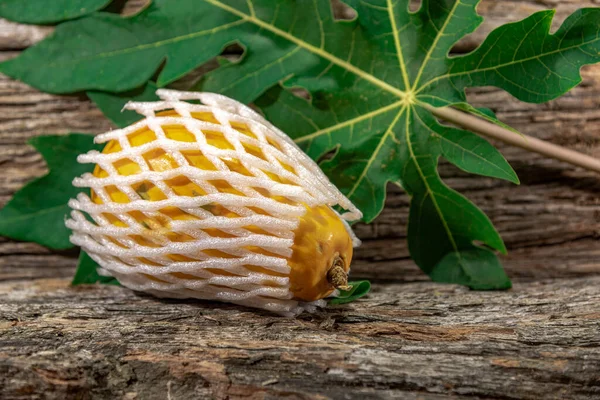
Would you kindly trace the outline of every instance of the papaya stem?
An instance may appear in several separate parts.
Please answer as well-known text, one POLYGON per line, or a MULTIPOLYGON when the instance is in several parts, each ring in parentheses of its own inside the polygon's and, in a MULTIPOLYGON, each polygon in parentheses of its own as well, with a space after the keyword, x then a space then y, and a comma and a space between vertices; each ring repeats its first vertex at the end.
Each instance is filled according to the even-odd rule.
POLYGON ((348 285, 348 276, 344 267, 344 262, 342 258, 338 255, 336 255, 333 261, 332 266, 329 270, 327 274, 327 281, 331 284, 337 289, 344 291, 350 290, 353 286, 348 285))

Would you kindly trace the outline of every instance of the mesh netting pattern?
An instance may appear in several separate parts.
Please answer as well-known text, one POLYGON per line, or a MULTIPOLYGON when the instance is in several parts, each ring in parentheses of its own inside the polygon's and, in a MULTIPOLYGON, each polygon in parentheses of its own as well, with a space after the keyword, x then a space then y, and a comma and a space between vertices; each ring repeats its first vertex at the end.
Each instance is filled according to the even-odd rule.
MULTIPOLYGON (((81 193, 69 202, 72 212, 66 224, 72 231, 71 242, 81 247, 101 266, 99 273, 116 277, 124 286, 163 297, 194 298, 223 301, 265 309, 290 316, 325 305, 323 300, 307 304, 294 300, 290 290, 288 262, 299 218, 306 212, 306 207, 338 206, 345 211, 339 216, 344 220, 357 220, 363 215, 327 178, 315 163, 298 148, 290 138, 247 106, 221 95, 206 93, 160 90, 156 92, 162 101, 129 103, 124 108, 136 111, 146 118, 128 127, 104 133, 95 138, 96 143, 114 143, 113 152, 91 151, 78 157, 79 162, 96 164, 101 174, 87 173, 73 181, 74 186, 92 189, 93 197, 81 193), (206 168, 199 168, 192 160, 195 154, 201 155, 206 168), (171 162, 168 168, 157 168, 152 155, 158 155, 160 163, 171 162), (187 136, 174 138, 169 129, 182 130, 187 136), (132 140, 145 129, 145 140, 132 140), (184 100, 199 100, 199 105, 184 100), (129 173, 121 171, 125 164, 129 173)), ((360 244, 346 223, 355 245, 360 244)))

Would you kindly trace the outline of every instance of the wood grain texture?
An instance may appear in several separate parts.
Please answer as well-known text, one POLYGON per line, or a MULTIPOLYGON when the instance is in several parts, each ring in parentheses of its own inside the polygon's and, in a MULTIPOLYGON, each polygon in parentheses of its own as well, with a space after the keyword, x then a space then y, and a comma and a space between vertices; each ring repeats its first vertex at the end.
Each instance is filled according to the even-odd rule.
POLYGON ((204 302, 159 300, 115 286, 68 287, 67 279, 0 282, 0 383, 5 399, 206 399, 391 399, 591 399, 600 398, 600 277, 519 284, 510 292, 474 292, 455 286, 426 283, 376 285, 369 299, 291 320, 232 306, 204 302))
MULTIPOLYGON (((358 303, 292 321, 267 314, 213 303, 158 300, 115 287, 67 287, 76 262, 77 251, 53 252, 39 246, 0 238, 0 397, 10 399, 50 398, 69 399, 299 398, 516 399, 600 399, 600 179, 599 175, 498 144, 521 178, 521 186, 466 174, 445 163, 440 168, 446 182, 474 201, 490 216, 508 245, 509 255, 502 258, 508 272, 516 282, 515 290, 503 293, 471 292, 459 287, 431 284, 410 259, 405 241, 409 198, 391 184, 384 212, 374 223, 355 227, 364 244, 357 252, 352 275, 377 281, 373 295, 358 303)), ((0 207, 26 182, 47 172, 43 160, 25 141, 38 135, 74 132, 100 133, 112 126, 83 95, 52 96, 0 75, 0 207)), ((523 132, 600 158, 600 65, 583 68, 584 83, 561 99, 542 105, 522 104, 498 89, 484 88, 468 92, 472 104, 492 108, 502 120, 523 132)), ((557 7, 556 25, 578 7, 600 6, 600 1, 483 1, 478 10, 487 18, 483 26, 456 46, 458 52, 470 51, 496 26, 522 18, 538 10, 557 7)), ((19 25, 0 20, 0 61, 13 57, 51 32, 52 28, 19 25)), ((133 12, 145 3, 138 0, 126 3, 125 12, 133 12)), ((184 89, 190 78, 175 84, 184 89)))

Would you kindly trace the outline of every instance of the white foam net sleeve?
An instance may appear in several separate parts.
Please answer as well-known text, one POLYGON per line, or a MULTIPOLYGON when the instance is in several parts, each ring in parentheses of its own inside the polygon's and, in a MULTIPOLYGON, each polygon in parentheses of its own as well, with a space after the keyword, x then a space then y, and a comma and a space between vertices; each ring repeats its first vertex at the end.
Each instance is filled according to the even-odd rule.
POLYGON ((224 301, 269 310, 289 317, 326 305, 324 300, 304 304, 292 298, 289 281, 290 268, 286 259, 291 256, 295 230, 306 208, 326 205, 344 210, 339 214, 356 246, 360 243, 347 222, 360 219, 363 215, 326 177, 315 162, 302 152, 290 138, 250 108, 220 94, 157 90, 160 102, 129 102, 124 108, 137 111, 144 119, 128 127, 98 135, 95 139, 96 143, 118 142, 120 149, 111 153, 89 152, 78 157, 78 162, 97 164, 108 176, 98 177, 88 172, 72 181, 75 186, 92 189, 101 202, 95 202, 83 192, 69 202, 72 212, 65 225, 72 230, 71 242, 86 251, 100 266, 99 273, 116 277, 124 286, 163 297, 190 298, 224 301), (190 218, 168 220, 168 229, 153 229, 152 233, 135 217, 136 213, 152 218, 157 217, 166 207, 175 207, 190 218), (164 151, 176 162, 176 166, 166 171, 153 171, 144 158, 144 154, 156 150, 164 151), (183 176, 204 192, 194 197, 178 195, 166 181, 183 176), (144 197, 132 187, 141 182, 149 183, 162 192, 164 199, 150 200, 144 197), (166 126, 180 126, 193 135, 196 141, 173 140, 164 133, 166 126), (199 151, 215 167, 203 169, 193 166, 184 155, 189 151, 199 151), (137 146, 131 145, 129 135, 146 128, 154 132, 155 139, 137 146), (207 139, 206 131, 219 133, 230 145, 225 149, 211 145, 207 139), (137 164, 138 172, 122 176, 114 164, 124 160, 137 164), (229 218, 211 213, 210 206, 216 204, 240 216, 229 218), (107 191, 107 187, 114 187, 128 198, 127 202, 114 202, 107 191), (232 173, 227 164, 228 160, 239 162, 249 174, 232 173), (216 188, 213 181, 226 181, 235 193, 226 193, 216 188), (217 122, 209 122, 193 117, 191 113, 209 113, 217 122), (168 232, 183 232, 188 239, 184 241, 171 240, 168 232), (206 229, 217 229, 227 237, 210 236, 206 229), (264 191, 290 200, 281 202, 264 195, 264 191), (174 109, 176 116, 159 116, 156 112, 174 109), (232 127, 241 125, 248 127, 252 135, 245 134, 232 127), (258 227, 264 234, 249 231, 248 226, 258 227), (143 237, 145 246, 131 238, 143 237), (281 177, 282 184, 272 180, 274 175, 281 177), (189 103, 185 100, 199 100, 200 104, 189 103), (215 250, 224 256, 214 257, 215 250), (251 249, 262 249, 267 251, 257 252, 251 249), (256 212, 257 207, 265 212, 256 212))

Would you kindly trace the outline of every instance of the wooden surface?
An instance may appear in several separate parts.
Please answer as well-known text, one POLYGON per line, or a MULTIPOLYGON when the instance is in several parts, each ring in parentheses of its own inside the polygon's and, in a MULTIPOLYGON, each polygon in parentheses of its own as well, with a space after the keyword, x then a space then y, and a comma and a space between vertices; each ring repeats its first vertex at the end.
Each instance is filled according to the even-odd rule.
POLYGON ((0 285, 1 309, 0 387, 5 386, 5 399, 51 398, 164 399, 228 398, 275 399, 378 399, 400 398, 417 399, 600 399, 600 333, 598 327, 600 295, 600 277, 567 279, 517 285, 512 293, 474 292, 453 286, 423 283, 377 285, 369 299, 294 320, 230 306, 199 302, 160 300, 114 286, 70 288, 66 279, 45 279, 7 282, 0 285))
MULTIPOLYGON (((352 275, 377 281, 371 297, 352 305, 290 320, 224 305, 158 300, 115 287, 67 287, 76 261, 76 251, 52 252, 36 245, 0 239, 0 398, 120 398, 131 399, 242 398, 411 398, 600 399, 600 176, 515 149, 499 146, 521 177, 521 186, 467 175, 445 164, 441 171, 449 185, 467 195, 494 220, 511 253, 502 260, 516 283, 513 291, 484 293, 430 283, 410 260, 405 241, 408 198, 391 185, 384 213, 372 224, 356 228, 364 243, 357 253, 352 275)), ((35 135, 75 132, 99 133, 112 127, 84 96, 49 96, 0 75, 0 207, 27 181, 47 171, 41 157, 24 142, 35 135)), ((560 99, 544 105, 522 104, 499 90, 487 88, 469 92, 472 104, 493 108, 501 119, 523 132, 600 158, 600 65, 583 68, 584 84, 560 99)), ((458 44, 456 51, 470 51, 495 26, 524 17, 537 10, 556 7, 559 22, 577 7, 600 6, 599 1, 483 1, 479 10, 487 19, 481 29, 458 44)), ((24 26, 0 20, 0 60, 8 59, 51 32, 53 28, 24 26)), ((144 1, 128 2, 131 12, 144 1)))

